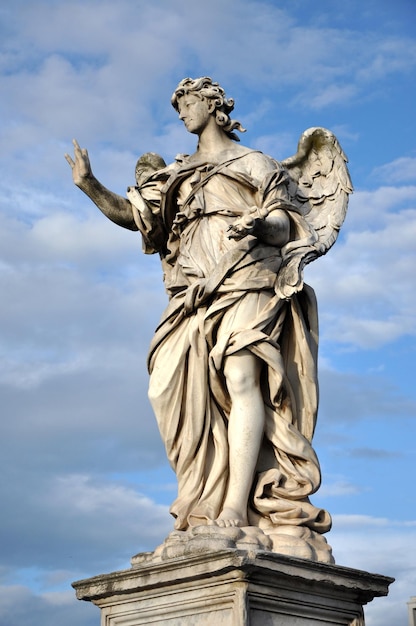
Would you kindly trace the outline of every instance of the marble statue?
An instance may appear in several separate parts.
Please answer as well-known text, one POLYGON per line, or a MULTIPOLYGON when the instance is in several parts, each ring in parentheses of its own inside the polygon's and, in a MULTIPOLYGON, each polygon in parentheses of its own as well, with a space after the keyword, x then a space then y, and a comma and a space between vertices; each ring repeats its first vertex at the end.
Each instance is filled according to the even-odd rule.
POLYGON ((275 551, 332 563, 330 550, 322 536, 331 527, 330 513, 313 505, 308 498, 320 487, 320 466, 312 444, 318 405, 317 364, 318 335, 316 302, 313 290, 303 282, 303 266, 326 253, 335 241, 346 213, 351 184, 344 154, 335 136, 324 128, 311 128, 302 134, 296 154, 280 163, 259 151, 241 146, 235 131, 245 132, 240 123, 229 116, 235 105, 219 84, 206 77, 181 80, 171 100, 187 130, 199 138, 194 155, 180 155, 168 166, 158 154, 146 153, 136 165, 136 184, 128 188, 126 199, 106 189, 93 175, 88 154, 74 139, 75 158, 65 154, 77 186, 117 225, 141 233, 145 253, 160 253, 169 303, 152 340, 148 361, 150 376, 149 395, 170 464, 177 475, 178 495, 170 508, 175 521, 174 538, 206 533, 214 536, 230 535, 275 551))

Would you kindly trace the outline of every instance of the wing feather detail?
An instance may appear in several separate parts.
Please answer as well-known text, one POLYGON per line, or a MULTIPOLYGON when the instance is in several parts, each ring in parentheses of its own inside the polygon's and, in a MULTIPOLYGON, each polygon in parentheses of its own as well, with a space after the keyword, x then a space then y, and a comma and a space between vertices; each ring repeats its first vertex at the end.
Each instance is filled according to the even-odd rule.
POLYGON ((303 270, 304 266, 327 252, 335 242, 346 215, 349 197, 353 189, 347 166, 348 160, 337 139, 331 131, 318 127, 307 129, 300 137, 297 153, 280 164, 288 171, 290 178, 289 191, 291 202, 297 206, 309 227, 311 234, 307 239, 291 242, 282 249, 283 263, 277 279, 276 292, 286 299, 303 287, 303 270))

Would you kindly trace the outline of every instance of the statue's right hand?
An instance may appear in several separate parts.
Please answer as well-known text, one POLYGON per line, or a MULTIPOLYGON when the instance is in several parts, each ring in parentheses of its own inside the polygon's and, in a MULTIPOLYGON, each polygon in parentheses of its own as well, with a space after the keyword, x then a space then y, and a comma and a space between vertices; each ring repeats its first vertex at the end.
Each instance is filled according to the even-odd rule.
POLYGON ((74 160, 69 154, 65 154, 65 158, 69 164, 72 170, 72 174, 75 185, 82 187, 84 182, 88 179, 91 179, 93 176, 90 162, 87 150, 86 148, 81 149, 77 141, 74 138, 73 142, 74 148, 74 160))
POLYGON ((238 241, 242 239, 248 235, 253 233, 255 226, 256 221, 254 217, 250 214, 246 214, 237 219, 229 226, 227 230, 229 239, 233 239, 238 241))

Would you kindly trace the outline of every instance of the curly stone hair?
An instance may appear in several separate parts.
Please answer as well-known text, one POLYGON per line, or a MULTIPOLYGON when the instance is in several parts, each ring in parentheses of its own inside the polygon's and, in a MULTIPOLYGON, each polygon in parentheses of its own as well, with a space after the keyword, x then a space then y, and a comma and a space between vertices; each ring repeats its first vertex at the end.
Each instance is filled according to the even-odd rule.
POLYGON ((172 105, 178 112, 178 102, 180 98, 187 94, 192 93, 197 95, 203 99, 213 100, 215 104, 215 118, 217 123, 232 140, 240 141, 239 137, 232 131, 237 130, 241 132, 246 132, 239 121, 231 119, 229 115, 234 108, 234 99, 226 97, 224 89, 217 82, 213 82, 211 78, 207 77, 202 77, 197 79, 187 78, 183 79, 178 85, 173 94, 171 100, 172 105))

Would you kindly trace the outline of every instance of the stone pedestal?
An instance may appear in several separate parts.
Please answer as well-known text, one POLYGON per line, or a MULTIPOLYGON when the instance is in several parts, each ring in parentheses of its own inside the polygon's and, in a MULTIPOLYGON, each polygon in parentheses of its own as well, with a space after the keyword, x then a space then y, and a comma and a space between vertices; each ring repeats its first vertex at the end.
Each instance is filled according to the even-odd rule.
POLYGON ((408 603, 408 608, 409 626, 416 626, 416 596, 409 599, 411 600, 408 603))
POLYGON ((192 626, 364 626, 363 606, 375 597, 387 595, 392 578, 325 563, 319 563, 264 551, 249 551, 234 549, 224 549, 216 551, 207 551, 161 560, 148 553, 133 557, 133 568, 74 582, 74 586, 78 599, 91 601, 101 609, 101 626, 141 626, 145 625, 192 626))

